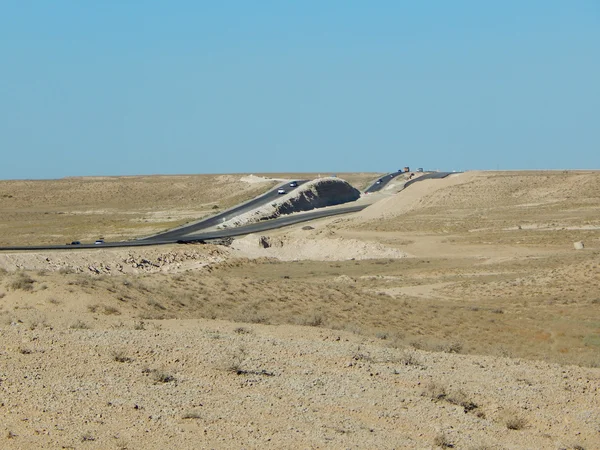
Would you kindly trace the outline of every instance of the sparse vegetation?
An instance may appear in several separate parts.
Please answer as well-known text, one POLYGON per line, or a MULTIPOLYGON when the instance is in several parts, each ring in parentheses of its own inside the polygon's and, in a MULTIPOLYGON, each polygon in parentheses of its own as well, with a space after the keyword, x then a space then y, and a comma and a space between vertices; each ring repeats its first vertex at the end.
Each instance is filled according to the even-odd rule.
POLYGON ((322 315, 318 313, 315 313, 310 316, 304 320, 302 324, 308 326, 319 327, 319 326, 323 325, 324 321, 322 315))
POLYGON ((249 329, 244 327, 238 327, 234 329, 234 332, 237 334, 251 334, 252 332, 253 331, 249 329))
POLYGON ((15 290, 32 291, 34 286, 35 280, 27 274, 23 272, 18 272, 13 280, 9 284, 9 289, 15 290))
POLYGON ((189 411, 185 413, 182 415, 182 419, 201 419, 201 415, 199 411, 193 410, 194 411, 189 411))
POLYGON ((243 370, 242 365, 246 358, 246 350, 243 348, 238 348, 231 357, 231 360, 226 369, 230 372, 239 374, 243 370))
POLYGON ((526 418, 522 414, 522 413, 515 408, 509 408, 501 411, 498 417, 498 421, 506 426, 507 429, 512 430, 521 430, 527 427, 528 422, 526 418))
POLYGON ((83 435, 82 434, 81 441, 84 442, 91 442, 96 440, 96 439, 93 434, 88 432, 83 435))
POLYGON ((465 413, 470 412, 478 408, 478 405, 471 401, 467 395, 463 390, 459 390, 455 391, 451 391, 445 398, 445 400, 452 404, 463 407, 465 413))
POLYGON ((167 309, 163 304, 159 302, 154 299, 151 298, 147 300, 147 303, 148 305, 160 310, 165 310, 167 309))
POLYGON ((432 399, 437 401, 445 399, 447 397, 447 393, 446 389, 442 384, 434 382, 430 382, 427 386, 423 394, 431 398, 432 399))
POLYGON ((434 445, 438 447, 445 448, 454 448, 454 445, 446 433, 442 432, 436 435, 434 439, 434 445))
POLYGON ((377 338, 383 340, 387 340, 389 336, 390 335, 386 332, 377 332, 376 335, 377 338))
POLYGON ((76 329, 81 330, 90 329, 90 327, 86 322, 79 320, 78 320, 73 323, 70 326, 71 329, 76 329))
POLYGON ((527 421, 524 417, 520 416, 516 416, 514 417, 507 417, 505 420, 505 424, 508 430, 520 430, 524 429, 527 425, 527 421))
POLYGON ((105 315, 120 315, 121 313, 119 309, 113 306, 104 306, 104 310, 103 311, 105 315))
POLYGON ((408 351, 404 351, 400 359, 400 361, 403 365, 408 366, 415 366, 422 367, 423 365, 419 358, 418 357, 414 352, 408 351))
POLYGON ((39 327, 43 327, 48 328, 49 326, 47 322, 45 317, 33 317, 29 324, 29 328, 30 330, 34 330, 38 328, 39 327))
POLYGON ((443 348, 442 350, 448 353, 457 353, 457 354, 462 352, 463 346, 461 343, 455 342, 451 343, 443 348))
POLYGON ((465 392, 461 390, 453 391, 449 391, 441 383, 432 382, 427 385, 426 389, 422 394, 429 397, 435 401, 445 401, 454 405, 463 407, 465 413, 470 412, 478 408, 478 405, 469 399, 465 392))
POLYGON ((117 350, 112 352, 112 357, 114 361, 122 363, 128 363, 133 362, 133 358, 129 357, 124 350, 117 350))
POLYGON ((152 371, 152 377, 156 384, 157 383, 167 383, 175 381, 175 377, 168 373, 162 370, 156 370, 156 369, 152 371))
MULTIPOLYGON (((582 410, 592 410, 585 372, 569 364, 597 367, 600 323, 597 278, 597 230, 588 231, 586 252, 567 252, 557 248, 570 240, 568 231, 533 232, 528 226, 544 219, 525 221, 516 243, 510 230, 500 229, 513 219, 495 215, 493 204, 469 212, 469 223, 460 231, 462 207, 454 201, 454 191, 444 199, 452 205, 451 216, 427 206, 425 215, 416 211, 393 221, 383 218, 369 237, 387 246, 408 245, 406 239, 392 230, 403 226, 419 246, 444 241, 443 257, 339 261, 287 261, 235 258, 219 262, 219 246, 181 245, 171 255, 206 251, 207 259, 182 263, 177 274, 141 267, 138 274, 121 274, 111 260, 112 274, 100 276, 66 271, 0 273, 0 299, 0 324, 10 371, 0 373, 2 385, 19 380, 38 392, 52 373, 64 385, 66 397, 80 398, 68 383, 93 382, 115 392, 84 420, 104 421, 106 401, 136 420, 151 420, 164 435, 178 435, 171 425, 204 431, 207 445, 221 411, 214 405, 235 398, 236 413, 256 408, 259 391, 273 394, 271 409, 275 415, 289 410, 288 387, 293 386, 294 408, 316 409, 315 422, 332 441, 307 443, 295 430, 299 445, 347 446, 364 444, 365 434, 374 448, 384 433, 393 434, 404 426, 401 419, 415 404, 444 415, 415 434, 403 429, 416 446, 492 448, 508 445, 544 448, 539 442, 574 442, 558 427, 544 428, 546 418, 565 407, 570 417, 583 417, 582 410), (337 413, 354 408, 366 417, 372 410, 399 427, 366 431, 349 416, 337 413), (48 359, 62 356, 63 344, 70 377, 58 377, 48 359), (504 257, 503 245, 526 248, 527 257, 504 257), (37 279, 27 288, 10 286, 22 274, 37 279), (316 329, 247 325, 252 322, 320 327, 316 329), (527 397, 527 408, 500 415, 497 410, 523 404, 527 397), (55 331, 41 328, 43 314, 50 316, 55 331), (341 381, 339 397, 331 398, 337 376, 341 381), (86 329, 92 326, 94 332, 65 332, 64 328, 86 329), (198 318, 219 318, 217 323, 191 321, 198 318), (142 364, 169 369, 146 369, 140 377, 142 364), (475 443, 472 447, 466 440, 466 427, 475 443), (457 256, 449 256, 452 245, 459 250, 457 256), (552 396, 568 403, 546 402, 552 396), (518 360, 501 359, 494 356, 517 356, 518 360), (567 364, 562 369, 545 362, 567 364), (542 359, 531 366, 526 359, 542 359), (436 237, 426 243, 424 234, 436 237), (457 357, 454 353, 481 355, 457 357), (196 410, 200 401, 208 407, 196 410), (490 425, 497 431, 485 434, 490 425)), ((295 235, 335 240, 359 235, 347 226, 355 219, 349 217, 318 224, 314 233, 299 233, 299 226, 287 235, 292 248, 295 235)), ((30 418, 15 400, 27 402, 7 391, 5 409, 17 411, 4 427, 20 433, 15 444, 28 446, 34 421, 19 423, 19 417, 30 418)), ((114 444, 113 417, 101 428, 94 424, 93 446, 114 444)), ((523 214, 561 213, 552 205, 519 207, 523 214)), ((576 423, 582 443, 589 443, 592 429, 587 420, 576 423)), ((76 446, 85 426, 63 444, 76 446)), ((146 248, 148 261, 159 261, 155 250, 146 248)), ((525 188, 518 202, 529 202, 525 188)), ((51 267, 63 264, 52 256, 51 267)), ((428 205, 437 202, 434 194, 427 199, 428 205)), ((256 414, 252 427, 261 425, 256 414)), ((579 444, 564 447, 583 450, 579 444)), ((577 215, 577 205, 568 214, 577 215)), ((34 439, 49 439, 42 433, 34 439)))

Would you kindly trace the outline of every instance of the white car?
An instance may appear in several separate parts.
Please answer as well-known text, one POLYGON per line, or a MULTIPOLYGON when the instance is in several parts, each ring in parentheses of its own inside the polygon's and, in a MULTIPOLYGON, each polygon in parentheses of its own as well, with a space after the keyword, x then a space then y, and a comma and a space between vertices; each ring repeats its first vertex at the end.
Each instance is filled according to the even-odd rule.
POLYGON ((299 184, 295 181, 293 181, 288 185, 291 187, 297 187, 298 185, 299 184))
POLYGON ((95 241, 95 245, 101 245, 105 243, 103 239, 99 239, 95 241))
POLYGON ((278 189, 278 193, 279 195, 286 194, 286 191, 283 189, 278 189))

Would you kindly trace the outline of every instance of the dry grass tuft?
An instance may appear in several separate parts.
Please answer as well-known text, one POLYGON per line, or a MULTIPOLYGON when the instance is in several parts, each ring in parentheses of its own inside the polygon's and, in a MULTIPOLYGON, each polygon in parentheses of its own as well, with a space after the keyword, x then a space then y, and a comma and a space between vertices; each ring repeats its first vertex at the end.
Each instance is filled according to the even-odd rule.
POLYGON ((467 413, 479 408, 477 404, 470 400, 465 392, 461 390, 455 391, 449 391, 441 383, 431 382, 426 388, 422 395, 430 397, 433 401, 445 401, 451 404, 464 408, 464 412, 467 413))
POLYGON ((25 273, 19 272, 13 280, 9 284, 9 288, 13 290, 17 290, 32 291, 35 280, 25 273))
POLYGON ((505 424, 508 430, 520 430, 524 429, 527 425, 528 421, 525 418, 521 417, 512 417, 505 420, 505 424))
POLYGON ((231 373, 240 374, 244 373, 243 365, 247 358, 247 353, 245 348, 241 347, 236 350, 232 354, 229 361, 226 365, 225 370, 231 373))
POLYGON ((166 372, 167 371, 159 370, 156 369, 152 371, 153 375, 152 377, 156 384, 157 383, 167 383, 172 382, 176 380, 174 376, 166 372))
POLYGON ((185 413, 182 415, 182 419, 200 419, 201 417, 201 416, 200 412, 193 410, 194 411, 189 411, 185 413))
POLYGON ((104 310, 103 311, 105 315, 120 315, 121 313, 119 309, 115 307, 111 306, 104 306, 104 310))
POLYGON ((451 441, 446 433, 442 432, 442 433, 437 434, 434 439, 434 445, 438 447, 445 448, 454 448, 455 445, 451 441))
POLYGON ((324 320, 322 315, 318 313, 313 313, 312 315, 307 318, 304 319, 301 323, 302 325, 316 327, 322 326, 324 324, 324 320))
POLYGON ((501 412, 499 416, 499 421, 505 425, 507 429, 512 430, 521 430, 527 427, 528 421, 520 412, 515 409, 509 409, 501 412))
POLYGON ((446 398, 447 394, 446 388, 442 384, 435 382, 430 382, 427 386, 425 390, 422 395, 426 396, 436 401, 442 400, 446 398))
POLYGON ((406 366, 410 366, 423 367, 423 364, 416 354, 414 352, 406 351, 404 351, 399 361, 402 364, 406 366))
POLYGON ((85 330, 83 329, 88 329, 92 328, 86 323, 80 320, 77 320, 77 321, 72 324, 71 324, 69 328, 74 329, 85 330))
POLYGON ((83 442, 91 442, 96 440, 96 438, 89 432, 82 435, 81 440, 83 442))
POLYGON ((114 361, 122 363, 128 363, 133 362, 133 359, 127 356, 125 352, 122 350, 112 351, 112 357, 114 361))
POLYGON ((253 331, 249 329, 244 327, 238 327, 234 329, 234 332, 237 334, 251 334, 252 332, 253 331))

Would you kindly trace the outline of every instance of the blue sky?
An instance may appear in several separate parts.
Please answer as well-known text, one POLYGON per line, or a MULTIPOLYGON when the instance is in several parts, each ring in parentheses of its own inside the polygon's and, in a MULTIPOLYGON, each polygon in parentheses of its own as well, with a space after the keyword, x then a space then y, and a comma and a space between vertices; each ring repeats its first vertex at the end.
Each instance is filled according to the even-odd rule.
POLYGON ((584 1, 341 1, 190 1, 110 0, 87 2, 76 0, 33 1, 3 0, 0 4, 0 179, 59 178, 63 176, 215 173, 392 171, 407 165, 441 170, 496 169, 600 169, 600 1, 584 1))

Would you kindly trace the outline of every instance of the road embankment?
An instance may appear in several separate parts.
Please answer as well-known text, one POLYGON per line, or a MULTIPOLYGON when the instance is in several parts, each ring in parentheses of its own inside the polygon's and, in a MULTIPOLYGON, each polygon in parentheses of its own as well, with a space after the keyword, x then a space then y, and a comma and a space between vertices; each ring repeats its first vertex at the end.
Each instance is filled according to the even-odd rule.
POLYGON ((313 180, 306 183, 290 193, 282 195, 269 204, 243 214, 222 224, 218 228, 236 227, 273 219, 289 214, 352 202, 360 198, 360 192, 343 179, 331 177, 313 180))

